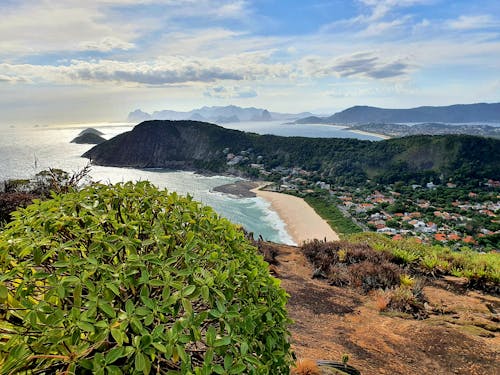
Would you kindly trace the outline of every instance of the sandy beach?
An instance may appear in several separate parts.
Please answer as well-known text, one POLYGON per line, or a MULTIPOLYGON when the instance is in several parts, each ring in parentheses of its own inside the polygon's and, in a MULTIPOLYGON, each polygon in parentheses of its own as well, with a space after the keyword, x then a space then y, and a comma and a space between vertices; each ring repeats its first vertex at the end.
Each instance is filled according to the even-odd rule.
POLYGON ((346 128, 345 130, 349 130, 351 132, 364 135, 370 135, 379 137, 385 140, 390 139, 391 139, 391 137, 387 135, 378 133, 368 132, 360 130, 351 130, 350 128, 346 128))
POLYGON ((277 212, 281 219, 285 222, 287 231, 295 242, 299 245, 308 240, 315 239, 326 239, 329 241, 339 240, 339 236, 332 229, 325 220, 320 217, 303 199, 291 195, 267 191, 263 190, 253 189, 257 196, 264 199, 270 203, 273 210, 277 212))

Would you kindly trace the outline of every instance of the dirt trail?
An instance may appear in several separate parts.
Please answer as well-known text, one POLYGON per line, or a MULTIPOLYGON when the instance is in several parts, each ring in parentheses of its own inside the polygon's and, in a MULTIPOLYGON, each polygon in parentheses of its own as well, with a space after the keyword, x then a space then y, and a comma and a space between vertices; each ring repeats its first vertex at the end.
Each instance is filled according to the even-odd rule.
POLYGON ((282 285, 290 295, 288 306, 289 313, 294 322, 291 327, 293 348, 297 357, 340 361, 343 354, 349 354, 349 363, 359 369, 363 375, 396 374, 432 374, 497 375, 500 371, 500 315, 500 298, 463 289, 462 280, 453 278, 433 280, 424 288, 431 309, 440 311, 431 313, 429 319, 417 320, 402 315, 380 313, 377 309, 374 296, 360 294, 351 289, 330 286, 324 281, 311 278, 313 269, 297 247, 279 246, 277 275, 282 281, 282 285))

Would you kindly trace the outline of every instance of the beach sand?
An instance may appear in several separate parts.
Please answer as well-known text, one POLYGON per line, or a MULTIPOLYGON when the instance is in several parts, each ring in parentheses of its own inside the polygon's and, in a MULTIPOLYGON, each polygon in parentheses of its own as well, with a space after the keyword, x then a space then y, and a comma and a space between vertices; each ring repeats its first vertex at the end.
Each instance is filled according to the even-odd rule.
POLYGON ((352 130, 349 128, 345 128, 345 130, 349 130, 351 132, 364 135, 369 135, 376 136, 385 140, 390 139, 391 139, 391 137, 387 135, 378 133, 362 131, 363 130, 352 130))
POLYGON ((281 219, 285 222, 287 230, 294 242, 300 245, 305 241, 313 239, 317 239, 331 241, 339 240, 339 236, 332 229, 325 220, 320 217, 304 200, 296 196, 263 190, 253 189, 257 196, 269 201, 273 210, 277 212, 281 219))

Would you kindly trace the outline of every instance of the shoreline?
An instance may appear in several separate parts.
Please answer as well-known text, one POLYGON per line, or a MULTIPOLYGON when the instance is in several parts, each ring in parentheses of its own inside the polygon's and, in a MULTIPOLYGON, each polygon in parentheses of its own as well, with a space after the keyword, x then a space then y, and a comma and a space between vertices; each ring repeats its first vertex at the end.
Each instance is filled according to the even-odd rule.
POLYGON ((259 190, 259 188, 255 188, 251 190, 259 197, 270 203, 271 207, 286 225, 286 230, 292 238, 295 243, 299 246, 306 241, 315 239, 331 241, 335 241, 339 240, 338 234, 332 229, 328 223, 317 214, 311 206, 310 206, 301 198, 291 195, 263 190, 259 190))
POLYGON ((379 133, 367 132, 367 131, 351 129, 349 128, 345 128, 345 130, 347 130, 353 133, 364 135, 375 136, 385 140, 391 139, 393 137, 379 133))

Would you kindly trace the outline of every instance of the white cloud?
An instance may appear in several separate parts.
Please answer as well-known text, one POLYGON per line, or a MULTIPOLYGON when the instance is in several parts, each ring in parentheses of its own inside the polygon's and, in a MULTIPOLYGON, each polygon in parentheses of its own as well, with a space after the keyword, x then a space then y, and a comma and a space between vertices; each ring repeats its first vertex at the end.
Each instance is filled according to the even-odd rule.
POLYGON ((207 88, 204 93, 204 96, 211 98, 226 99, 241 99, 254 98, 258 96, 257 92, 253 88, 249 87, 231 86, 232 87, 218 86, 213 86, 207 88))
POLYGON ((458 18, 447 22, 447 26, 451 29, 458 30, 467 30, 484 29, 494 27, 500 27, 500 21, 495 19, 490 15, 481 15, 469 16, 463 15, 458 18))
POLYGON ((57 66, 47 65, 17 64, 0 64, 0 74, 11 79, 22 79, 26 81, 35 83, 45 82, 59 84, 107 83, 112 82, 124 84, 156 86, 200 82, 204 83, 228 80, 238 81, 262 78, 270 79, 285 76, 289 73, 291 68, 283 64, 270 64, 263 61, 266 56, 259 54, 243 54, 235 56, 230 56, 219 59, 210 59, 178 57, 167 57, 150 62, 127 62, 111 60, 84 61, 80 60, 72 60, 69 65, 61 65, 57 66))
POLYGON ((389 13, 395 9, 400 8, 410 7, 416 5, 427 5, 432 3, 436 0, 360 0, 363 4, 369 7, 371 12, 370 16, 365 19, 371 21, 375 21, 379 20, 383 18, 389 13))
POLYGON ((103 52, 115 50, 130 50, 140 38, 152 32, 164 33, 166 24, 171 30, 174 23, 193 17, 208 20, 243 19, 250 14, 248 2, 241 0, 147 0, 140 1, 126 0, 60 0, 56 2, 48 0, 20 0, 9 6, 0 4, 2 19, 0 23, 0 55, 12 59, 18 56, 60 52, 68 52, 93 50, 103 52), (128 13, 122 13, 122 7, 141 7, 147 4, 152 4, 159 8, 154 12, 138 12, 131 17, 129 8, 128 13))
POLYGON ((302 64, 304 72, 309 75, 317 77, 335 76, 345 78, 361 78, 378 79, 382 80, 386 79, 401 78, 408 75, 413 66, 404 59, 400 58, 396 59, 389 59, 386 57, 381 57, 372 52, 361 52, 326 60, 322 58, 314 57, 310 57, 303 59, 302 64))

